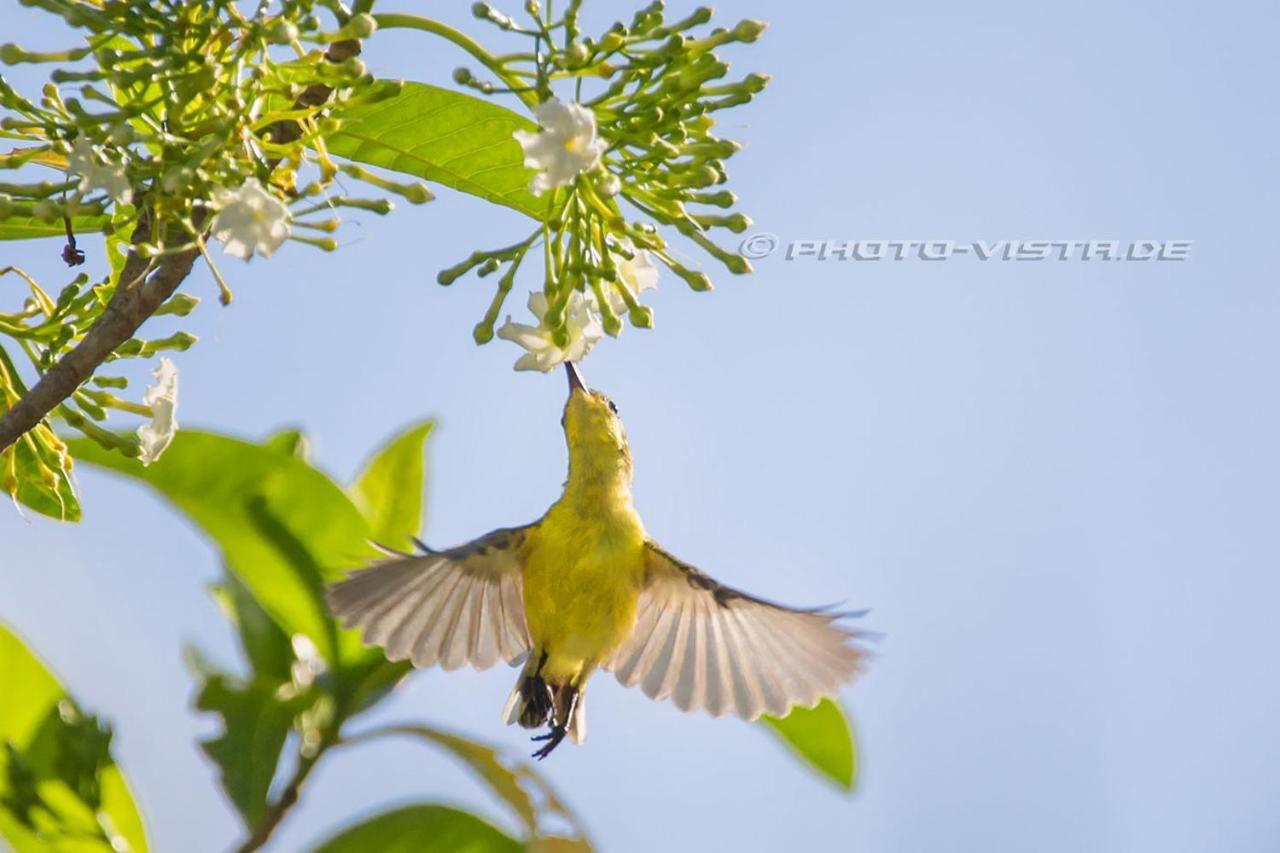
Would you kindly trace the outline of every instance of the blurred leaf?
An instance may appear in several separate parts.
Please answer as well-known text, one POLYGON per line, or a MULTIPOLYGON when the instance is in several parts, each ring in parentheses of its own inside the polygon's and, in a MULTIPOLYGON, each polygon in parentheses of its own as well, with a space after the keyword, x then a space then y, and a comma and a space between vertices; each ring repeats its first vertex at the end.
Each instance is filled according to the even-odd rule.
MULTIPOLYGON (((61 218, 52 223, 46 223, 34 217, 11 216, 0 221, 0 240, 15 240, 58 237, 65 239, 65 225, 61 218)), ((100 233, 109 222, 108 216, 77 216, 72 218, 73 233, 80 234, 100 233)))
POLYGON ((293 428, 282 430, 270 436, 261 443, 264 447, 282 452, 306 462, 310 462, 310 444, 305 434, 298 430, 293 428))
POLYGON ((211 585, 210 591, 224 614, 237 629, 242 648, 253 672, 282 681, 288 681, 294 657, 288 635, 276 625, 235 575, 228 572, 226 579, 220 584, 211 585))
POLYGON ((60 521, 77 522, 81 520, 81 508, 73 489, 69 475, 62 468, 62 460, 42 446, 38 452, 27 440, 18 440, 9 450, 13 455, 17 486, 16 499, 25 506, 41 514, 60 521), (50 474, 53 479, 51 483, 47 478, 50 474))
POLYGON ((349 717, 354 716, 375 704, 383 698, 405 677, 414 670, 409 661, 389 661, 379 649, 368 649, 368 653, 362 660, 345 663, 342 675, 342 694, 345 699, 344 712, 349 717))
POLYGON ((425 442, 435 424, 428 421, 409 428, 385 444, 373 456, 348 490, 353 501, 369 522, 374 540, 388 547, 404 550, 412 549, 412 538, 421 531, 425 464, 424 458, 425 442))
POLYGON ((487 822, 469 813, 445 806, 426 804, 415 804, 388 811, 348 828, 316 848, 316 853, 430 853, 518 853, 523 849, 521 844, 487 822))
POLYGON ((497 750, 460 736, 427 726, 415 725, 395 726, 396 733, 419 737, 446 750, 465 764, 504 802, 514 811, 530 834, 537 832, 537 809, 531 796, 520 783, 525 774, 536 776, 531 770, 509 768, 499 757, 497 750))
POLYGON ((238 683, 226 676, 213 676, 206 683, 195 701, 198 709, 219 714, 223 718, 224 730, 220 735, 201 744, 204 751, 219 767, 222 787, 249 827, 255 826, 265 813, 272 780, 294 718, 308 703, 295 695, 282 698, 281 683, 259 678, 246 683, 238 683))
POLYGON ((511 762, 504 759, 499 751, 487 745, 447 731, 424 725, 397 725, 373 730, 370 735, 404 735, 419 738, 445 750, 462 762, 480 778, 500 800, 510 807, 522 824, 529 839, 538 838, 546 818, 559 817, 579 834, 577 838, 542 836, 540 840, 553 846, 539 849, 591 851, 591 845, 577 816, 565 806, 546 779, 527 762, 511 762))
POLYGON ((201 527, 221 549, 227 564, 272 620, 288 635, 300 633, 308 637, 327 661, 359 660, 369 656, 354 632, 339 632, 322 599, 323 582, 342 576, 344 569, 361 564, 371 556, 368 525, 340 488, 325 475, 300 459, 271 448, 223 436, 182 429, 160 460, 147 467, 84 439, 69 443, 77 459, 131 476, 150 484, 201 527))
POLYGON ((98 719, 81 711, 48 670, 12 632, 0 625, 0 681, 5 693, 0 709, 0 836, 16 851, 146 851, 147 845, 143 824, 128 787, 110 755, 111 730, 98 719))
POLYGON ((525 849, 526 853, 590 853, 592 848, 589 842, 582 838, 575 838, 560 836, 541 836, 533 839, 526 844, 525 849))
POLYGON ((325 138, 329 153, 426 179, 519 211, 541 222, 548 207, 528 192, 531 173, 524 165, 524 152, 513 136, 515 130, 536 131, 538 127, 530 119, 481 98, 421 83, 408 82, 399 94, 373 103, 359 105, 337 112, 342 127, 325 138))
POLYGON ((855 746, 850 726, 840 705, 830 699, 824 699, 812 709, 797 706, 785 717, 781 718, 765 715, 760 719, 806 763, 829 780, 846 790, 853 790, 856 774, 855 746))

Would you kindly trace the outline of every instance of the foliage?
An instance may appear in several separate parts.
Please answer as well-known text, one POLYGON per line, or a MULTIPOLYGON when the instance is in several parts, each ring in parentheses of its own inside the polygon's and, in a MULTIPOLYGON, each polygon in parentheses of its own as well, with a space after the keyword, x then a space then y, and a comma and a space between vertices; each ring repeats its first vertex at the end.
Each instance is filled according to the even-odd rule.
POLYGON ((370 537, 408 538, 420 531, 424 474, 423 453, 432 423, 411 425, 374 453, 355 480, 344 489, 306 460, 306 439, 291 431, 257 444, 188 429, 180 432, 163 458, 148 468, 83 439, 71 445, 82 460, 144 481, 192 520, 220 549, 227 575, 211 592, 236 630, 246 666, 239 672, 226 671, 195 649, 187 655, 201 684, 195 706, 221 717, 222 731, 202 746, 217 767, 224 791, 243 819, 248 841, 266 837, 284 816, 315 764, 333 750, 377 737, 412 736, 468 766, 508 809, 529 840, 546 834, 549 823, 577 827, 576 839, 586 842, 576 819, 533 768, 465 737, 420 724, 351 731, 409 671, 408 664, 388 662, 379 649, 364 647, 356 633, 341 628, 324 607, 321 585, 370 557, 370 537))
POLYGON ((147 844, 142 822, 125 779, 110 754, 112 731, 109 725, 83 710, 18 636, 0 624, 0 681, 7 697, 0 704, 0 836, 18 853, 30 851, 146 851, 147 844))
MULTIPOLYGON (((416 424, 388 442, 345 489, 308 462, 304 437, 287 431, 258 444, 189 429, 173 436, 176 387, 130 400, 128 377, 102 368, 116 361, 184 351, 197 341, 188 331, 139 329, 154 317, 186 318, 200 301, 180 289, 197 261, 204 260, 228 304, 232 291, 208 248, 213 240, 238 257, 270 256, 285 239, 333 251, 342 208, 388 213, 391 194, 419 204, 431 199, 426 180, 520 212, 534 221, 528 235, 508 246, 477 251, 437 276, 441 284, 500 272, 492 302, 472 336, 487 343, 527 254, 541 248, 538 327, 524 327, 552 352, 538 367, 571 357, 569 346, 590 325, 616 337, 624 323, 651 329, 654 313, 637 298, 651 284, 635 271, 652 257, 696 291, 711 289, 709 276, 676 260, 676 239, 692 245, 736 274, 750 271, 746 259, 712 242, 714 228, 738 233, 750 225, 723 184, 737 144, 714 133, 719 112, 749 102, 768 82, 759 73, 726 83, 729 66, 715 51, 755 40, 765 28, 754 20, 708 31, 709 8, 672 21, 657 1, 594 38, 582 35, 577 0, 552 10, 530 1, 520 22, 478 2, 473 13, 525 47, 501 56, 434 19, 410 14, 373 14, 373 1, 285 0, 279 3, 67 0, 21 0, 61 20, 77 41, 64 51, 38 52, 0 44, 0 63, 49 66, 40 93, 22 92, 0 77, 0 165, 13 179, 0 183, 0 242, 59 237, 68 267, 90 266, 51 287, 13 265, 0 266, 0 285, 19 296, 0 307, 0 486, 17 504, 66 522, 82 516, 71 470, 77 459, 138 479, 157 491, 205 533, 221 554, 226 573, 209 591, 237 634, 242 664, 228 668, 191 649, 196 709, 219 718, 220 732, 201 744, 244 827, 243 851, 260 848, 285 818, 317 762, 353 743, 394 735, 428 745, 470 769, 507 811, 518 837, 458 808, 422 802, 369 816, 321 844, 319 850, 589 850, 582 824, 531 765, 461 735, 418 722, 353 731, 409 671, 334 622, 323 602, 322 585, 371 557, 370 539, 403 548, 421 528, 425 444, 432 424, 416 424), (456 70, 453 88, 373 79, 359 57, 378 29, 409 29, 462 49, 483 68, 456 70), (556 109, 579 122, 581 167, 555 180, 536 152, 555 130, 556 109), (112 414, 150 419, 155 448, 103 423, 112 414), (510 95, 533 119, 488 99, 510 95), (370 190, 350 195, 339 174, 370 190), (56 421, 85 436, 66 442, 56 421)), ((146 850, 142 820, 110 752, 112 728, 80 707, 14 635, 0 627, 0 834, 17 850, 146 850)), ((854 745, 840 706, 830 702, 764 723, 808 765, 847 790, 854 781, 854 745)))
MULTIPOLYGON (((200 300, 179 290, 198 258, 206 261, 227 303, 232 290, 205 245, 215 238, 237 256, 268 255, 285 239, 333 250, 342 207, 388 213, 391 193, 417 204, 431 199, 425 179, 528 214, 537 224, 524 239, 498 249, 479 250, 438 276, 445 285, 472 269, 484 276, 501 271, 494 298, 473 334, 478 344, 489 341, 520 266, 532 248, 541 245, 542 295, 532 344, 554 349, 532 362, 540 369, 587 352, 599 334, 573 328, 584 323, 616 337, 625 316, 635 327, 652 328, 654 312, 637 299, 652 282, 639 280, 632 268, 660 262, 698 291, 711 288, 709 276, 678 261, 659 228, 667 226, 736 273, 749 271, 747 260, 716 245, 707 234, 718 227, 739 233, 749 224, 723 185, 736 143, 714 135, 715 115, 751 100, 768 81, 758 73, 727 83, 728 64, 714 52, 728 44, 754 42, 765 26, 752 20, 705 32, 711 10, 702 7, 680 20, 667 20, 660 1, 593 38, 579 30, 580 2, 569 2, 558 18, 537 3, 526 4, 527 24, 478 3, 473 13, 511 37, 532 41, 532 50, 496 56, 459 31, 424 16, 373 12, 371 0, 349 8, 320 0, 287 0, 243 13, 233 0, 176 5, 168 0, 116 4, 79 0, 23 0, 63 21, 80 42, 62 51, 33 52, 15 44, 0 45, 0 63, 49 65, 48 82, 37 96, 0 80, 0 137, 12 140, 0 163, 16 180, 0 183, 0 241, 65 235, 62 258, 73 267, 90 261, 76 238, 100 232, 106 241, 92 273, 79 273, 57 288, 41 285, 16 266, 0 267, 0 274, 23 279, 31 295, 11 310, 0 305, 0 359, 0 485, 17 503, 62 520, 78 521, 69 454, 49 423, 55 418, 124 456, 149 455, 134 436, 102 428, 111 413, 153 417, 152 403, 127 397, 128 377, 99 371, 108 362, 188 349, 197 339, 181 329, 151 338, 138 337, 139 326, 153 316, 187 317, 200 300), (485 98, 512 94, 545 125, 544 107, 568 96, 589 122, 599 161, 541 197, 531 192, 529 140, 540 138, 538 123, 485 98), (453 83, 482 97, 426 84, 374 80, 359 57, 379 29, 406 28, 462 48, 496 83, 460 67, 453 83), (334 182, 340 173, 375 190, 375 198, 352 195, 334 182), (411 176, 407 184, 372 172, 367 166, 411 176)), ((531 345, 515 326, 504 337, 531 345)))
POLYGON ((799 757, 821 775, 846 791, 852 790, 856 780, 857 765, 855 745, 850 726, 840 705, 832 699, 824 699, 814 708, 795 707, 786 717, 780 718, 767 715, 761 719, 769 729, 799 757))

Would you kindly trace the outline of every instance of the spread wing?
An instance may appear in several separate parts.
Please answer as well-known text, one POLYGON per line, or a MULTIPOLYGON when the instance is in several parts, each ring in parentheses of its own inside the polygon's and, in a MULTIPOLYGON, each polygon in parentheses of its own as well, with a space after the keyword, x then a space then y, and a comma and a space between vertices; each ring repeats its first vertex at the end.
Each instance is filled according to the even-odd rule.
POLYGON ((498 529, 466 545, 443 551, 433 551, 423 546, 423 555, 397 554, 330 586, 326 594, 332 611, 348 627, 361 629, 366 643, 383 646, 391 660, 410 659, 417 668, 438 664, 449 671, 467 664, 482 671, 500 660, 512 663, 526 654, 530 645, 523 606, 520 550, 530 527, 498 529))
POLYGON ((625 687, 639 684, 653 700, 671 699, 684 712, 704 708, 715 717, 728 712, 752 721, 764 713, 782 716, 794 705, 812 706, 825 696, 832 696, 858 673, 866 653, 850 643, 861 634, 837 622, 842 614, 784 607, 723 586, 694 567, 679 561, 650 541, 646 547, 646 580, 638 604, 635 630, 607 665, 625 687))

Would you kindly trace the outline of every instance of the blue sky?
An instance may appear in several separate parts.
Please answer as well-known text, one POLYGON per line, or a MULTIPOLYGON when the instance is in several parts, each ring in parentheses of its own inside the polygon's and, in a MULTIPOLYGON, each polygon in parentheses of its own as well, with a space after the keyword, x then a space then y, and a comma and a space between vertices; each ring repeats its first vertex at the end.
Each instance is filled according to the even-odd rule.
MULTIPOLYGON (((863 750, 861 789, 844 799, 798 769, 764 733, 743 723, 682 715, 602 676, 591 685, 589 744, 560 750, 545 769, 607 850, 816 847, 876 851, 1266 851, 1280 843, 1280 690, 1275 683, 1280 408, 1274 388, 1280 357, 1273 249, 1280 181, 1274 3, 768 4, 720 3, 721 18, 764 17, 773 27, 756 46, 733 53, 736 70, 771 72, 775 81, 757 103, 726 115, 725 134, 744 143, 731 180, 759 229, 790 239, 1193 239, 1191 259, 1181 263, 763 260, 746 279, 712 271, 718 290, 694 295, 668 275, 653 296, 659 328, 603 343, 584 365, 587 379, 619 402, 637 460, 636 503, 659 542, 720 579, 777 599, 871 607, 865 624, 885 634, 870 672, 844 694, 863 750)), ((537 516, 557 494, 566 461, 558 423, 564 379, 512 373, 517 350, 502 341, 477 350, 469 332, 490 298, 489 282, 436 286, 433 273, 475 247, 502 245, 524 232, 519 216, 443 190, 437 203, 350 225, 334 256, 291 245, 270 262, 226 265, 238 299, 223 311, 204 272, 188 283, 207 303, 185 326, 203 340, 182 357, 182 423, 252 436, 299 424, 313 436, 319 463, 344 479, 387 433, 433 414, 427 539, 443 545, 537 516)), ((87 520, 74 528, 0 512, 0 616, 21 631, 86 703, 116 719, 118 748, 160 849, 223 849, 238 829, 194 743, 212 723, 187 711, 192 689, 178 653, 189 640, 230 661, 232 640, 202 586, 219 572, 215 553, 180 517, 136 486, 80 470, 87 520)), ((289 851, 387 800, 484 801, 464 773, 415 745, 364 746, 323 766, 274 846, 289 851)), ((430 719, 524 751, 522 734, 498 724, 511 672, 418 674, 390 705, 386 719, 430 719)), ((380 34, 366 60, 385 75, 438 81, 464 57, 407 35, 380 34)), ((59 282, 58 246, 5 244, 2 260, 59 282)), ((6 10, 6 37, 39 47, 60 43, 29 9, 6 10)), ((447 18, 472 27, 462 2, 447 18)))

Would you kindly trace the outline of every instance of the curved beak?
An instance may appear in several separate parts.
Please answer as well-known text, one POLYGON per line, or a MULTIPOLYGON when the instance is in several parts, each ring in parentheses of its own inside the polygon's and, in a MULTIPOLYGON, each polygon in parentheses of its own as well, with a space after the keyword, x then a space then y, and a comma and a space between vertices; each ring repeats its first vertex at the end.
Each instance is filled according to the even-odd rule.
POLYGON ((571 361, 564 362, 567 374, 569 387, 571 396, 576 391, 581 391, 586 392, 587 388, 581 376, 576 367, 571 361))

